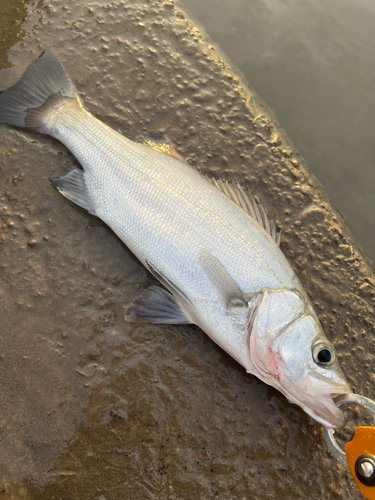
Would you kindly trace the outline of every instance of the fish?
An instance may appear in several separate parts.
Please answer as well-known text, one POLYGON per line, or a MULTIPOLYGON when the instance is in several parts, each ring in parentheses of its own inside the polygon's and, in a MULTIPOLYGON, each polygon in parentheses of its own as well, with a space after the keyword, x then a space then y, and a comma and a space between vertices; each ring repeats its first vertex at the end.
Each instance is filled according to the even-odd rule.
POLYGON ((154 276, 161 285, 152 285, 129 305, 125 314, 126 320, 165 324, 195 324, 251 374, 277 389, 314 419, 331 431, 344 425, 344 415, 335 403, 335 397, 352 392, 340 367, 334 347, 327 338, 306 292, 280 248, 280 235, 274 218, 269 220, 262 205, 257 203, 249 190, 234 182, 229 183, 219 179, 209 179, 191 166, 179 155, 170 143, 152 138, 137 142, 130 140, 97 119, 85 109, 73 85, 56 56, 46 49, 26 70, 18 82, 0 94, 0 123, 31 130, 54 137, 66 146, 83 168, 74 168, 60 178, 50 179, 62 195, 106 223, 154 276))

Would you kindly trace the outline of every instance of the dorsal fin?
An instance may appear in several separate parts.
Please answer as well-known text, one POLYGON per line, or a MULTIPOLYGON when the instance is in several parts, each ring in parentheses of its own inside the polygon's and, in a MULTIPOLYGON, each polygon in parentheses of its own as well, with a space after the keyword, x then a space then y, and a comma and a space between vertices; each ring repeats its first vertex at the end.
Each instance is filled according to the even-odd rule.
POLYGON ((244 210, 260 224, 271 236, 274 239, 278 246, 280 245, 281 230, 277 231, 275 216, 269 220, 262 204, 256 202, 250 190, 248 189, 244 189, 237 183, 229 183, 220 179, 208 178, 206 179, 211 183, 231 200, 244 210))
POLYGON ((173 145, 167 137, 162 133, 151 133, 146 136, 142 136, 139 142, 148 146, 158 151, 166 154, 173 157, 178 160, 186 164, 188 164, 184 158, 178 153, 173 145))
MULTIPOLYGON (((244 210, 260 224, 274 240, 278 246, 280 246, 281 234, 281 230, 277 231, 275 216, 269 220, 262 204, 256 202, 250 190, 241 188, 240 184, 234 182, 229 183, 219 179, 210 178, 206 176, 206 179, 217 188, 231 200, 244 210)), ((190 166, 188 162, 180 155, 179 155, 170 141, 163 133, 153 133, 141 138, 140 142, 158 151, 173 157, 178 160, 190 166)))

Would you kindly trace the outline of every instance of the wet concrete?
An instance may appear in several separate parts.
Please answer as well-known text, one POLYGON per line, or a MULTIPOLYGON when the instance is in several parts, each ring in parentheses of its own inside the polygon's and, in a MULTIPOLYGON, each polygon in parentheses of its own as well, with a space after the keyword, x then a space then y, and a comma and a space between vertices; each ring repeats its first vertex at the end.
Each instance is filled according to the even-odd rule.
MULTIPOLYGON (((331 460, 318 425, 276 391, 250 376, 197 328, 130 325, 123 320, 124 309, 153 279, 103 223, 67 201, 50 185, 48 178, 63 175, 76 162, 63 146, 49 137, 0 127, 1 284, 0 377, 1 383, 0 444, 1 499, 216 499, 360 499, 352 480, 331 460)), ((282 248, 308 291, 329 338, 334 342, 346 376, 356 391, 372 398, 375 341, 373 312, 375 279, 340 217, 333 211, 324 192, 256 94, 235 76, 235 71, 171 1, 77 2, 29 3, 27 19, 6 33, 8 50, 1 60, 0 84, 3 89, 16 81, 27 65, 45 47, 51 48, 63 63, 89 111, 115 129, 133 139, 148 131, 164 131, 188 161, 205 173, 249 184, 271 213, 276 212, 283 233, 282 248)), ((1 7, 10 18, 14 14, 8 2, 1 7)))

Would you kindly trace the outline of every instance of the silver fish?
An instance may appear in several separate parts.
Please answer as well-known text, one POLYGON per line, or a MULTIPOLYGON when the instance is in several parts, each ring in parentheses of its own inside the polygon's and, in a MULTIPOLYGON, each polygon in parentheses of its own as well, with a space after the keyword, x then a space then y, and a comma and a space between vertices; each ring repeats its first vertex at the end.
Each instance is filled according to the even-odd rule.
POLYGON ((327 339, 306 293, 278 245, 279 237, 274 220, 268 221, 263 208, 255 203, 249 192, 234 184, 208 180, 185 162, 168 145, 136 143, 124 137, 95 118, 84 109, 69 79, 55 56, 46 50, 27 69, 18 83, 0 94, 0 123, 29 128, 54 137, 63 143, 81 163, 83 170, 76 168, 53 182, 64 196, 104 220, 163 286, 152 286, 133 302, 126 313, 129 320, 176 324, 195 323, 252 374, 281 391, 289 400, 301 406, 309 415, 329 429, 343 426, 344 416, 332 400, 336 395, 351 393, 340 367, 333 346, 327 339))

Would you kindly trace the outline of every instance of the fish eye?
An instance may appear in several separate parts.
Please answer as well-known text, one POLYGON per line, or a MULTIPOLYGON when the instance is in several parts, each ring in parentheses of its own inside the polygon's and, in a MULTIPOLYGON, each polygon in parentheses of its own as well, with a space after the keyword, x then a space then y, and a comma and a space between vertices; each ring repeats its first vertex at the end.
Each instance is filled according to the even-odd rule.
POLYGON ((324 367, 332 365, 336 361, 336 356, 335 351, 332 345, 322 342, 317 342, 313 347, 313 352, 312 352, 315 363, 319 365, 324 367))

